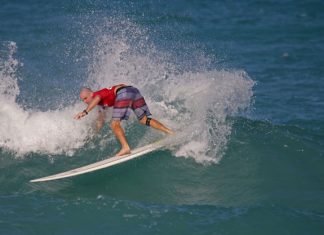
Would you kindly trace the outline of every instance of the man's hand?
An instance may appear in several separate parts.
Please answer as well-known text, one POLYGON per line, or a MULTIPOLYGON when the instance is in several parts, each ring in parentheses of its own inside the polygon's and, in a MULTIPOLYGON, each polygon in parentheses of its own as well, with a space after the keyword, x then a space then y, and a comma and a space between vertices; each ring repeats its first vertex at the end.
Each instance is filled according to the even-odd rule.
POLYGON ((88 115, 83 111, 79 113, 73 118, 77 120, 78 120, 85 116, 86 115, 88 115))
POLYGON ((86 115, 100 102, 101 98, 99 96, 95 96, 97 97, 94 97, 90 103, 88 105, 86 109, 79 113, 73 118, 77 120, 78 120, 85 116, 86 115))

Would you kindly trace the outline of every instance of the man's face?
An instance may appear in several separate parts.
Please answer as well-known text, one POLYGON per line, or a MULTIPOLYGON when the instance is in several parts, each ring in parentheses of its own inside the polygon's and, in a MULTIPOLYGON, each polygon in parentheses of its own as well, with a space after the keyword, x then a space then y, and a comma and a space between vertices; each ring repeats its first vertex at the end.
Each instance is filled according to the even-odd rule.
POLYGON ((91 92, 85 91, 84 91, 80 93, 80 97, 83 102, 87 104, 89 104, 92 100, 91 92))

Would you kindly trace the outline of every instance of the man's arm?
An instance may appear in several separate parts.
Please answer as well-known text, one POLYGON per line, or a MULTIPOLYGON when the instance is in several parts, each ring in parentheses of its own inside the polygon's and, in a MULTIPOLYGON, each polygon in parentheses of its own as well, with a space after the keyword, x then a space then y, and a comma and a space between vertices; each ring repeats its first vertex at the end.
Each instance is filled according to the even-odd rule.
POLYGON ((77 120, 78 120, 85 116, 86 115, 100 102, 101 98, 99 96, 95 96, 93 99, 88 105, 86 109, 79 113, 73 118, 77 120))

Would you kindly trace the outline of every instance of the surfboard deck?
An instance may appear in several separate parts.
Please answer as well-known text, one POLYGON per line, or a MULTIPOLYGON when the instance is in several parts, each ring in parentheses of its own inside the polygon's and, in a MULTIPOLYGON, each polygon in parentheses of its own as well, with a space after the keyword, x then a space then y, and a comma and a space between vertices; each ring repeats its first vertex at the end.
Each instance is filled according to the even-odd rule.
POLYGON ((128 161, 132 159, 137 158, 146 154, 157 150, 162 148, 162 147, 166 146, 166 142, 162 140, 161 140, 154 143, 141 147, 135 149, 129 154, 123 156, 113 157, 97 162, 84 166, 67 171, 49 176, 36 179, 30 180, 30 182, 40 182, 49 181, 66 178, 83 174, 91 172, 105 168, 122 163, 123 162, 128 161))

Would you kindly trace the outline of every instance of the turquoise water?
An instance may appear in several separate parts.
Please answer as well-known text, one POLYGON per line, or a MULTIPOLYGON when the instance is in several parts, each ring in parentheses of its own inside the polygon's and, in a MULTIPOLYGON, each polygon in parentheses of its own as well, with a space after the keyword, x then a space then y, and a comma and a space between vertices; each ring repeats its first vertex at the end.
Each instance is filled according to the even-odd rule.
MULTIPOLYGON (((185 1, 99 1, 2 1, 0 13, 0 234, 324 234, 324 79, 324 5, 322 1, 185 1), (175 140, 178 144, 149 154, 142 158, 90 174, 46 183, 29 183, 29 180, 64 171, 103 159, 117 152, 119 146, 107 124, 99 134, 95 134, 93 126, 96 116, 94 111, 80 122, 74 121, 73 116, 85 108, 78 98, 79 87, 89 86, 95 89, 123 82, 137 86, 145 97, 155 117, 174 129, 179 130, 175 140)), ((124 125, 130 145, 134 148, 162 138, 162 134, 141 125, 133 117, 124 125)))

